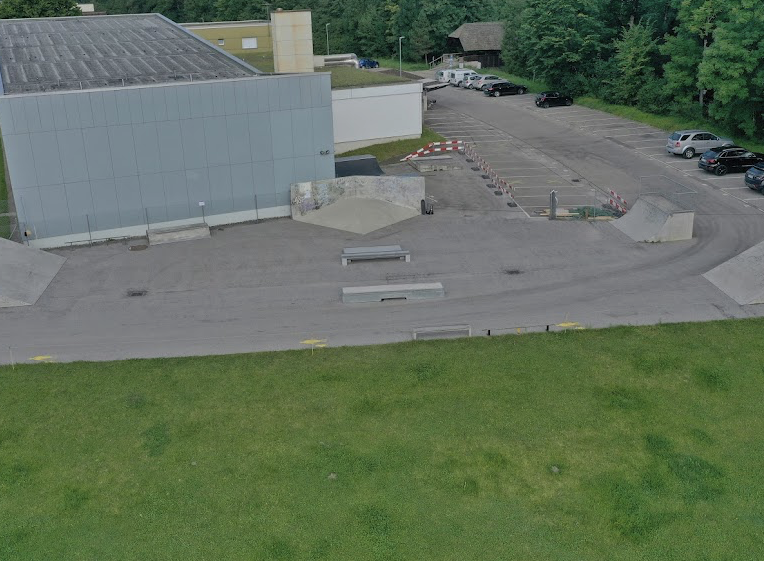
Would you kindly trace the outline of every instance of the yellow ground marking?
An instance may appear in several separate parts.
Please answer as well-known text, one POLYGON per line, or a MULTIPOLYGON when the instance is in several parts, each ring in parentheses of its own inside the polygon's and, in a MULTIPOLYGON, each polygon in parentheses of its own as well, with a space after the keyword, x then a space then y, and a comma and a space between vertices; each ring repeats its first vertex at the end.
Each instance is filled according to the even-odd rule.
POLYGON ((45 355, 40 355, 38 356, 32 357, 28 360, 39 361, 47 361, 53 358, 51 357, 53 356, 45 355))

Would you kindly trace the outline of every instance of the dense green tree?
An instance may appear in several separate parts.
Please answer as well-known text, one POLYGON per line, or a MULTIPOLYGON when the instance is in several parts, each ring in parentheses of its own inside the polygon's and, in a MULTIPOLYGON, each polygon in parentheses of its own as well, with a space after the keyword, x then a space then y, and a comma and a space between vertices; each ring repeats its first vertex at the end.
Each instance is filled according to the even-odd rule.
POLYGON ((677 109, 685 110, 693 105, 693 97, 699 102, 697 106, 702 108, 704 93, 698 82, 698 70, 705 51, 712 42, 718 17, 727 8, 725 0, 682 0, 677 18, 678 23, 673 35, 666 36, 661 52, 669 58, 664 67, 665 78, 668 89, 677 109))
POLYGON ((615 54, 613 58, 617 74, 612 85, 612 97, 615 102, 625 104, 637 104, 639 100, 639 93, 647 86, 651 86, 656 79, 656 70, 653 65, 654 58, 657 53, 657 39, 653 39, 653 31, 651 26, 640 21, 639 23, 630 23, 624 29, 620 38, 614 42, 615 54))
POLYGON ((55 17, 81 15, 81 10, 77 5, 76 0, 2 0, 0 3, 0 18, 22 18, 45 17, 55 17))
POLYGON ((724 19, 718 22, 714 35, 714 42, 708 46, 699 67, 699 83, 702 88, 713 89, 714 97, 709 109, 711 117, 751 136, 761 134, 764 121, 764 4, 759 0, 739 0, 730 4, 724 14, 724 19))
POLYGON ((362 56, 379 56, 388 54, 387 44, 385 40, 386 24, 382 5, 374 1, 359 17, 357 29, 357 36, 358 54, 362 56))
POLYGON ((411 37, 409 43, 409 50, 414 59, 422 60, 426 56, 433 52, 434 42, 432 38, 433 30, 431 24, 431 20, 424 8, 419 13, 412 24, 412 28, 411 37))
POLYGON ((599 20, 597 5, 594 0, 530 0, 523 14, 518 39, 528 51, 526 66, 528 71, 544 78, 554 87, 562 87, 574 92, 580 92, 585 85, 586 77, 597 59, 602 48, 603 28, 599 20))

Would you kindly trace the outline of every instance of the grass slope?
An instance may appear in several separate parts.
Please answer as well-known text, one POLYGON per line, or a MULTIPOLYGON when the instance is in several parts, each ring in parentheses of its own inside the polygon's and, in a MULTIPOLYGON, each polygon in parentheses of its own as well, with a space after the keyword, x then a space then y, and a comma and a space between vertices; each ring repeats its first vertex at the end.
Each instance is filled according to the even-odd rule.
POLYGON ((350 151, 337 155, 337 157, 343 157, 370 154, 376 157, 380 163, 391 163, 397 161, 404 156, 427 145, 428 143, 442 141, 446 139, 427 127, 423 127, 423 131, 422 136, 418 139, 410 139, 378 144, 350 151))
POLYGON ((693 129, 710 130, 720 135, 732 138, 750 150, 764 153, 764 144, 755 140, 749 139, 733 134, 729 131, 724 130, 714 123, 701 119, 691 119, 684 117, 672 115, 660 115, 649 113, 633 107, 608 103, 594 97, 583 97, 575 99, 577 104, 603 111, 639 122, 644 123, 669 132, 685 129, 693 129))
POLYGON ((761 319, 475 339, 216 357, 96 363, 22 365, 0 371, 0 560, 131 559, 446 560, 757 560, 763 557, 764 481, 760 476, 764 429, 761 349, 749 336, 764 326, 761 319))
POLYGON ((408 78, 367 70, 348 67, 318 67, 315 72, 331 72, 331 85, 332 89, 380 85, 409 82, 408 78))
POLYGON ((399 69, 400 66, 405 71, 421 71, 430 70, 429 64, 422 62, 415 62, 403 61, 399 66, 399 59, 396 57, 392 57, 388 58, 382 58, 376 59, 382 68, 399 69))

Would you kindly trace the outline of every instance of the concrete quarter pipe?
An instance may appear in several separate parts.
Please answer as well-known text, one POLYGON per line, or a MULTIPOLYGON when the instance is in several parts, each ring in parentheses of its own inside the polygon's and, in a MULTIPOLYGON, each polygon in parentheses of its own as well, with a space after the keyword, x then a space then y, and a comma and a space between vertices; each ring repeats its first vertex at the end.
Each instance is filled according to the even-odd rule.
POLYGON ((702 275, 709 281, 739 304, 743 305, 764 303, 764 241, 745 251, 702 275))
POLYGON ((638 198, 633 207, 626 215, 611 223, 617 228, 636 242, 661 242, 687 240, 691 239, 693 234, 694 211, 683 209, 660 195, 643 195, 638 198))
POLYGON ((0 308, 31 305, 36 302, 56 275, 66 259, 60 256, 39 250, 0 238, 0 308))

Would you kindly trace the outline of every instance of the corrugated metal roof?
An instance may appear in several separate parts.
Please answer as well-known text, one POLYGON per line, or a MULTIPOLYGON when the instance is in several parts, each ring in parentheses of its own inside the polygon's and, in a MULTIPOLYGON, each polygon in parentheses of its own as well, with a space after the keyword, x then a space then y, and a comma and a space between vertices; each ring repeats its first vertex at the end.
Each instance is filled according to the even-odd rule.
POLYGON ((504 23, 500 22, 481 22, 479 23, 467 23, 462 25, 448 36, 449 38, 458 39, 461 43, 462 47, 465 52, 476 51, 501 51, 504 33, 504 23))
POLYGON ((14 94, 61 90, 71 90, 159 83, 235 78, 256 75, 247 65, 232 58, 158 14, 0 20, 0 68, 4 94, 14 94))

